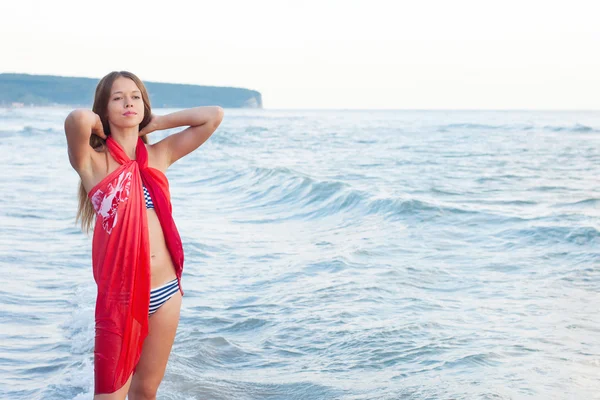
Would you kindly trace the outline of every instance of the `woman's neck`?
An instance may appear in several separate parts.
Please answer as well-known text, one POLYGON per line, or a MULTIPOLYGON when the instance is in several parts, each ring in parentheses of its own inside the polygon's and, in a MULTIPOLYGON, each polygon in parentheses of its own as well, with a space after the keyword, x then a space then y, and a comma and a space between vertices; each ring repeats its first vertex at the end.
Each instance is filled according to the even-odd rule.
POLYGON ((138 127, 124 130, 119 130, 111 131, 111 136, 120 146, 131 160, 136 160, 136 149, 138 141, 138 127))

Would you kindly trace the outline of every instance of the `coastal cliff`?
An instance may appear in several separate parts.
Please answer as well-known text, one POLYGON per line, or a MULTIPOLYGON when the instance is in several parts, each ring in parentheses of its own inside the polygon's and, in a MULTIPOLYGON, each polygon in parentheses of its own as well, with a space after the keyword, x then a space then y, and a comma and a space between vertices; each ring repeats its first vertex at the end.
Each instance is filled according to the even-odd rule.
MULTIPOLYGON (((99 79, 42 75, 17 74, 13 73, 1 73, 0 78, 0 106, 4 107, 17 106, 47 106, 62 105, 92 107, 95 89, 99 79)), ((226 108, 262 108, 262 97, 259 91, 241 88, 208 86, 152 82, 145 82, 152 107, 165 108, 184 108, 208 105, 216 105, 226 108)))

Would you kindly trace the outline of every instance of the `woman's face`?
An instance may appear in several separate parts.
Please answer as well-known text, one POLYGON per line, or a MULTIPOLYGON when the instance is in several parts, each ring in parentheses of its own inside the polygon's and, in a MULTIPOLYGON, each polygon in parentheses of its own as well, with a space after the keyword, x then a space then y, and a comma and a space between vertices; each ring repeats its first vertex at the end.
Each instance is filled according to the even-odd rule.
POLYGON ((141 92, 133 80, 123 77, 118 77, 113 83, 107 109, 109 123, 117 127, 126 128, 137 126, 141 123, 144 117, 144 104, 142 98, 141 92))

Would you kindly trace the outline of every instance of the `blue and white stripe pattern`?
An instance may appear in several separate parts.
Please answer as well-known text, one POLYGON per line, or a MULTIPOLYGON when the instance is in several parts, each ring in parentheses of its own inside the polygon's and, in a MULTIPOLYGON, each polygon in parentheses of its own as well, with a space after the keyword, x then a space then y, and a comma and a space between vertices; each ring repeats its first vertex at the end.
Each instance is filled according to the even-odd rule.
POLYGON ((144 196, 147 210, 149 208, 154 208, 153 202, 149 193, 146 187, 144 186, 143 185, 144 196))
POLYGON ((150 296, 149 315, 151 315, 155 312, 179 290, 178 280, 175 279, 157 288, 151 289, 150 296))

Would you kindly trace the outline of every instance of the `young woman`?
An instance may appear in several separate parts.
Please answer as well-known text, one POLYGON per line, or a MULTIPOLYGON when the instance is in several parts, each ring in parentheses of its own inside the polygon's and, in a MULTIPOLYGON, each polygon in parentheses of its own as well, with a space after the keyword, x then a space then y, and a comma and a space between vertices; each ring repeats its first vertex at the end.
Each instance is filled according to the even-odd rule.
POLYGON ((96 299, 94 365, 95 399, 154 399, 164 374, 178 324, 182 296, 181 277, 183 266, 183 251, 180 237, 173 219, 166 170, 176 161, 195 150, 211 136, 223 119, 223 109, 217 106, 188 109, 162 116, 152 115, 148 94, 142 82, 133 73, 123 71, 109 73, 98 83, 92 110, 78 109, 70 113, 64 122, 70 163, 80 176, 78 217, 87 231, 95 220, 92 249, 93 271, 98 290, 96 299), (179 127, 190 126, 153 144, 148 144, 146 135, 154 131, 179 127))

